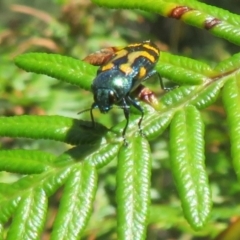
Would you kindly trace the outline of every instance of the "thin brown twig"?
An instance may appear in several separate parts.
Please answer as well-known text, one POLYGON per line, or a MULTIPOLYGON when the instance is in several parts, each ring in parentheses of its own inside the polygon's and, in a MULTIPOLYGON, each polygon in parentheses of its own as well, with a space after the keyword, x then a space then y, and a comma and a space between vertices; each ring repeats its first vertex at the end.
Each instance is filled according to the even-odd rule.
POLYGON ((27 40, 23 43, 19 45, 17 51, 16 51, 10 56, 13 58, 18 55, 26 51, 31 47, 34 46, 38 46, 46 48, 54 52, 58 52, 62 50, 60 48, 53 40, 45 38, 40 38, 34 37, 27 40))
POLYGON ((10 7, 10 8, 12 11, 21 13, 31 15, 38 18, 47 23, 49 23, 55 21, 50 15, 45 12, 38 10, 34 9, 34 8, 22 5, 14 4, 13 3, 10 7))

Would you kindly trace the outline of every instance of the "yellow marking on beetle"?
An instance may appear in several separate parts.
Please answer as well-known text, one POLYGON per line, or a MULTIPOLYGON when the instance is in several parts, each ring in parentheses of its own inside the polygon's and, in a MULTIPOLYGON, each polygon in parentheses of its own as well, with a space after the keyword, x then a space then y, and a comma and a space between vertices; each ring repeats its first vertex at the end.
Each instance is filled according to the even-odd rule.
POLYGON ((127 48, 132 47, 137 47, 142 45, 142 43, 132 43, 134 44, 129 44, 127 47, 127 48))
POLYGON ((157 61, 156 60, 155 56, 154 56, 146 51, 134 51, 136 52, 129 53, 128 56, 128 62, 131 66, 133 64, 135 60, 139 57, 144 57, 146 58, 153 63, 157 61))
MULTIPOLYGON (((128 58, 126 63, 122 63, 119 67, 119 69, 125 73, 126 75, 132 72, 133 71, 132 66, 137 58, 140 57, 144 57, 148 59, 150 61, 154 63, 156 60, 156 58, 152 55, 145 51, 135 51, 137 52, 132 52, 128 54, 128 58)), ((143 69, 142 71, 144 71, 143 69)))
POLYGON ((143 47, 149 49, 153 51, 158 55, 159 55, 159 50, 155 47, 148 44, 144 44, 143 47))
POLYGON ((113 62, 114 61, 120 58, 125 57, 128 53, 128 51, 124 49, 121 50, 115 53, 115 56, 106 64, 101 67, 101 71, 106 71, 111 69, 115 66, 113 62))
POLYGON ((138 78, 142 79, 141 78, 145 77, 147 72, 145 67, 142 67, 139 69, 138 78))
POLYGON ((125 49, 123 49, 115 53, 115 55, 111 60, 111 62, 123 57, 125 57, 128 53, 129 52, 125 49))
MULTIPOLYGON (((115 65, 114 61, 126 57, 126 62, 119 65, 119 69, 126 74, 130 74, 133 70, 132 66, 133 66, 137 58, 142 57, 148 59, 151 63, 155 63, 157 60, 159 52, 158 49, 153 46, 149 45, 146 41, 146 43, 137 43, 128 45, 125 49, 122 49, 116 52, 113 58, 105 65, 101 66, 101 71, 105 71, 110 70, 115 67, 115 65), (134 47, 142 47, 142 50, 131 51, 128 49, 133 50, 134 47), (156 55, 149 51, 147 50, 150 50, 157 54, 156 55), (145 48, 146 50, 143 49, 145 48)), ((140 79, 146 75, 146 69, 142 67, 140 67, 138 75, 140 79)))
POLYGON ((105 65, 101 67, 101 71, 106 71, 112 69, 114 66, 115 65, 111 62, 110 62, 105 65))
POLYGON ((127 75, 133 71, 133 70, 130 65, 129 63, 124 63, 126 64, 121 64, 119 67, 119 69, 127 75))

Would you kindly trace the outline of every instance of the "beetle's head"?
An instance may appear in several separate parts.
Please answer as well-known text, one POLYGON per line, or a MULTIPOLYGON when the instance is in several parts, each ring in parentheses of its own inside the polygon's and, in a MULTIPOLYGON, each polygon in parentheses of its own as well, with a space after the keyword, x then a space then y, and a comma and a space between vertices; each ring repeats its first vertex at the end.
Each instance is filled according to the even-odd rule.
POLYGON ((131 88, 131 83, 127 77, 122 73, 118 70, 109 70, 111 71, 106 71, 99 74, 95 79, 92 85, 92 90, 94 97, 94 102, 92 106, 92 108, 99 108, 100 112, 105 113, 106 113, 111 109, 113 104, 118 104, 126 95, 130 90, 131 88))
POLYGON ((113 104, 118 101, 117 100, 116 95, 114 91, 110 89, 106 88, 99 88, 98 90, 97 88, 95 92, 94 90, 94 99, 93 108, 99 108, 100 112, 102 113, 106 113, 111 109, 113 104))

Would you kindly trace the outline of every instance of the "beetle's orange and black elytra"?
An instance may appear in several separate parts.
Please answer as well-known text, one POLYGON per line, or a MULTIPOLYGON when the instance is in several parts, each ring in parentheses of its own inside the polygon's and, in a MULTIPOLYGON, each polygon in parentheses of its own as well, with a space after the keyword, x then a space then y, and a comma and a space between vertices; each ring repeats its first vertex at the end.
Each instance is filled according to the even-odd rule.
POLYGON ((126 144, 125 134, 129 121, 129 109, 131 105, 133 106, 141 112, 141 116, 138 125, 141 132, 141 123, 144 115, 144 111, 139 103, 131 94, 139 89, 140 98, 144 99, 143 93, 148 94, 148 98, 151 94, 151 90, 145 90, 141 83, 157 73, 154 69, 155 65, 158 61, 160 52, 156 45, 150 41, 145 41, 140 43, 131 44, 123 48, 115 47, 106 48, 90 55, 83 60, 91 64, 100 66, 97 72, 97 75, 93 82, 92 86, 91 86, 94 97, 94 102, 91 107, 90 112, 93 125, 94 125, 94 120, 92 110, 97 107, 102 113, 106 113, 112 108, 113 104, 117 105, 122 108, 126 119, 126 124, 123 130, 122 135, 126 144))

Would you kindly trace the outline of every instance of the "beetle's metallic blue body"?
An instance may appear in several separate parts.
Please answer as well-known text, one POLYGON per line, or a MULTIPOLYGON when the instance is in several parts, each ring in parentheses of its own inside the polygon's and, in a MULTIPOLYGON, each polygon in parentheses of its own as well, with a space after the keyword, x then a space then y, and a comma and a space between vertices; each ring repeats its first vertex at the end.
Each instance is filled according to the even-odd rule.
POLYGON ((154 67, 159 57, 159 51, 155 44, 149 41, 146 41, 141 43, 132 44, 118 51, 105 63, 98 69, 97 75, 92 84, 92 90, 94 97, 94 102, 91 108, 91 117, 94 124, 92 110, 97 107, 102 113, 106 113, 112 108, 113 104, 120 106, 123 110, 127 121, 124 129, 122 135, 124 139, 129 120, 129 109, 131 104, 140 111, 142 115, 138 125, 141 131, 141 124, 144 114, 143 110, 138 101, 130 95, 142 82, 151 76, 156 73, 154 67))

